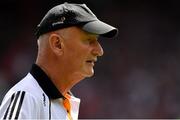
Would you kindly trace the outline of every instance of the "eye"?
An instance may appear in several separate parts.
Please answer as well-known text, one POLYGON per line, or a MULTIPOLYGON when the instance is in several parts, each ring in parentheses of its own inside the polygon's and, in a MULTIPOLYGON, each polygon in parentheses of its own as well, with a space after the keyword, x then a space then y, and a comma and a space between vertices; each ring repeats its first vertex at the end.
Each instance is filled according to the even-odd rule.
POLYGON ((84 42, 82 43, 89 44, 93 44, 94 42, 94 40, 90 39, 86 39, 82 41, 84 42))

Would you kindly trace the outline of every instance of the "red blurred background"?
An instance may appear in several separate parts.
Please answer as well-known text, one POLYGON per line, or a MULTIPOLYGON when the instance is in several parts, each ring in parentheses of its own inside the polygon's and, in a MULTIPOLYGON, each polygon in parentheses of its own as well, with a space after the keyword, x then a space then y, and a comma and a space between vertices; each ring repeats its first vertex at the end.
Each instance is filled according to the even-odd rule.
MULTIPOLYGON (((72 0, 66 2, 86 3, 87 5, 97 16, 101 20, 119 28, 119 35, 112 40, 100 38, 100 40, 105 52, 104 56, 99 61, 95 68, 95 73, 94 77, 86 79, 74 87, 72 91, 76 96, 81 98, 81 104, 79 118, 154 118, 179 118, 180 116, 180 61, 180 9, 178 1, 173 0, 169 1, 147 0, 142 1, 138 0, 72 0)), ((36 38, 34 33, 36 26, 49 9, 54 6, 64 2, 63 0, 31 0, 27 1, 19 0, 7 0, 5 1, 0 1, 0 29, 1 27, 0 37, 0 102, 9 88, 11 87, 27 74, 36 58, 37 52, 36 38)))

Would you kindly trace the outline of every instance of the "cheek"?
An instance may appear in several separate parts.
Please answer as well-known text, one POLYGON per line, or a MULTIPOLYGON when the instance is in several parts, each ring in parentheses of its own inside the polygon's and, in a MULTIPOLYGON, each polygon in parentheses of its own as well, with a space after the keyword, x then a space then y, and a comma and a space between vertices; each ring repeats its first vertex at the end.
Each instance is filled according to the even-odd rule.
POLYGON ((82 63, 86 60, 87 56, 86 58, 87 54, 86 56, 87 53, 83 52, 83 50, 80 50, 80 51, 76 49, 77 50, 68 51, 66 55, 66 63, 67 61, 69 65, 73 67, 77 66, 81 66, 79 65, 84 64, 82 63))
POLYGON ((79 60, 85 59, 89 54, 90 53, 88 48, 84 46, 79 46, 69 49, 69 52, 68 52, 70 55, 72 59, 79 60))
POLYGON ((86 67, 86 62, 88 58, 88 54, 89 54, 87 51, 83 50, 75 53, 74 52, 72 59, 73 57, 72 61, 73 67, 76 69, 80 69, 78 70, 82 69, 80 70, 84 69, 85 65, 86 67))
POLYGON ((86 55, 87 57, 86 53, 84 53, 78 52, 80 53, 75 53, 73 57, 72 56, 73 59, 75 64, 80 65, 84 63, 86 60, 87 59, 86 55))
POLYGON ((71 44, 66 46, 65 50, 66 60, 69 61, 69 65, 70 64, 77 67, 79 66, 79 67, 83 65, 88 58, 89 55, 90 57, 90 50, 88 46, 81 43, 76 43, 72 44, 71 42, 71 44))

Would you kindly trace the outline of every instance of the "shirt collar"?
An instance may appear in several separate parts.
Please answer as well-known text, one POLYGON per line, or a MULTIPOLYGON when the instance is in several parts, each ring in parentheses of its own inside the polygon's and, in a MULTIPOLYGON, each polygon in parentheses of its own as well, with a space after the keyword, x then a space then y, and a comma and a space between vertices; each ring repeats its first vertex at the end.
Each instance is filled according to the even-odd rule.
POLYGON ((38 65, 34 64, 33 64, 30 72, 31 74, 36 80, 40 86, 47 95, 49 98, 53 99, 62 98, 63 96, 58 90, 51 80, 47 75, 38 65))

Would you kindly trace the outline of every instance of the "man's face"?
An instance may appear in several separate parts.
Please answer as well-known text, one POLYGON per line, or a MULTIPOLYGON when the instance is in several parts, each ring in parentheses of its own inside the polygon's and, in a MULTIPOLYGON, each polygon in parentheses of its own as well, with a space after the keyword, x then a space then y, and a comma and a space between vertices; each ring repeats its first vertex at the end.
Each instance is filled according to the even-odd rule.
POLYGON ((85 32, 79 28, 77 27, 71 27, 64 35, 66 36, 62 36, 64 40, 64 52, 63 56, 64 60, 67 65, 68 69, 69 70, 77 75, 79 75, 83 77, 89 77, 93 75, 94 74, 94 70, 93 68, 97 59, 98 56, 102 56, 103 54, 103 50, 101 46, 97 40, 97 35, 92 34, 85 32))

